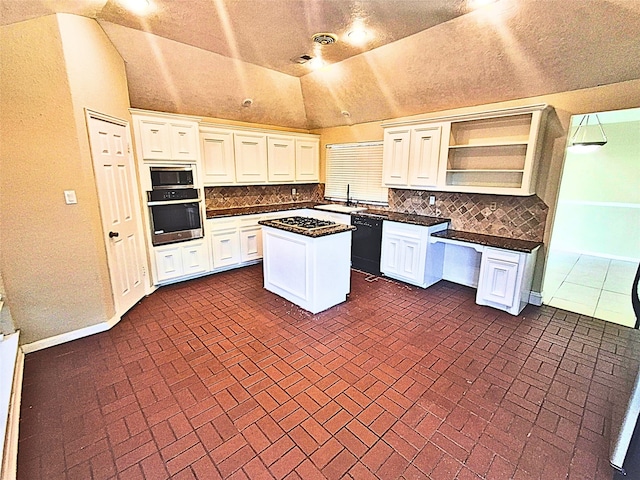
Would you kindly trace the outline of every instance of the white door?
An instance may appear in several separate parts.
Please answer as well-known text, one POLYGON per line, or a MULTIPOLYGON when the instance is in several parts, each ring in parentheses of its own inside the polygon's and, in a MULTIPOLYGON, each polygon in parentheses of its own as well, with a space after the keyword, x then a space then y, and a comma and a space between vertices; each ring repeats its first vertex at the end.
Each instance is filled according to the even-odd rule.
POLYGON ((140 215, 138 190, 132 158, 128 151, 127 132, 126 124, 118 124, 107 121, 92 113, 88 113, 89 132, 93 162, 96 178, 107 256, 116 311, 120 317, 145 295, 145 253, 140 215))

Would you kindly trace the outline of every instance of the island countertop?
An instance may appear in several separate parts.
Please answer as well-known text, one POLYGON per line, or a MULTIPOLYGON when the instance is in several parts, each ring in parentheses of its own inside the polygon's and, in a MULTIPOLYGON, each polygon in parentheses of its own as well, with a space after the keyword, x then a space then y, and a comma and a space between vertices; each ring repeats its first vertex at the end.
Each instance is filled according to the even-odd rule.
POLYGON ((285 225, 274 220, 262 220, 258 222, 261 225, 278 229, 293 233, 299 234, 308 237, 316 238, 351 231, 356 230, 356 227, 350 225, 337 223, 331 226, 316 230, 307 230, 291 225, 285 225))

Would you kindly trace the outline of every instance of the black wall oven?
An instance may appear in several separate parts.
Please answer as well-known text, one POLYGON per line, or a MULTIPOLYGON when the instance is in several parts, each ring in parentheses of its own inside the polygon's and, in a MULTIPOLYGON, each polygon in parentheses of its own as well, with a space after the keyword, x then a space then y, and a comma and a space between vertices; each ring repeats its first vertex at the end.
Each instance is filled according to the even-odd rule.
POLYGON ((201 201, 198 189, 194 188, 192 167, 151 167, 152 190, 147 193, 151 227, 152 242, 154 246, 169 244, 203 237, 203 226, 201 212, 201 201))

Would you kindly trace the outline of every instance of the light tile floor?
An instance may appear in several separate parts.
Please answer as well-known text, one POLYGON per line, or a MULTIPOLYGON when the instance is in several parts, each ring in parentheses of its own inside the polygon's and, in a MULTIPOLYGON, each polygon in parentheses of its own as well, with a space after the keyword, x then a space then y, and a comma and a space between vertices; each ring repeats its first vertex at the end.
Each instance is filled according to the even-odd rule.
POLYGON ((548 257, 543 289, 543 304, 631 327, 635 324, 635 317, 631 304, 631 287, 638 263, 552 250, 548 257))

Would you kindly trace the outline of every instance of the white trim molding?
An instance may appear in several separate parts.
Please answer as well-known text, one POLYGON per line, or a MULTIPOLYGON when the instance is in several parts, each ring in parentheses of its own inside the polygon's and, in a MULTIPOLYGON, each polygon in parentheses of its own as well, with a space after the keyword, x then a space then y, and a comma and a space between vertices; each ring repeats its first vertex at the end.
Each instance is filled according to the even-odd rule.
POLYGON ((13 387, 10 402, 10 409, 8 414, 4 448, 1 468, 2 476, 2 480, 15 480, 17 476, 17 464, 20 412, 24 363, 24 354, 21 348, 18 348, 13 380, 13 387))
POLYGON ((541 292, 537 292, 531 291, 529 297, 529 303, 536 306, 541 306, 543 303, 542 298, 542 294, 541 292))
POLYGON ((120 316, 116 316, 108 320, 94 325, 69 332, 22 345, 22 349, 25 354, 30 353, 78 339, 109 330, 120 321, 120 316))

